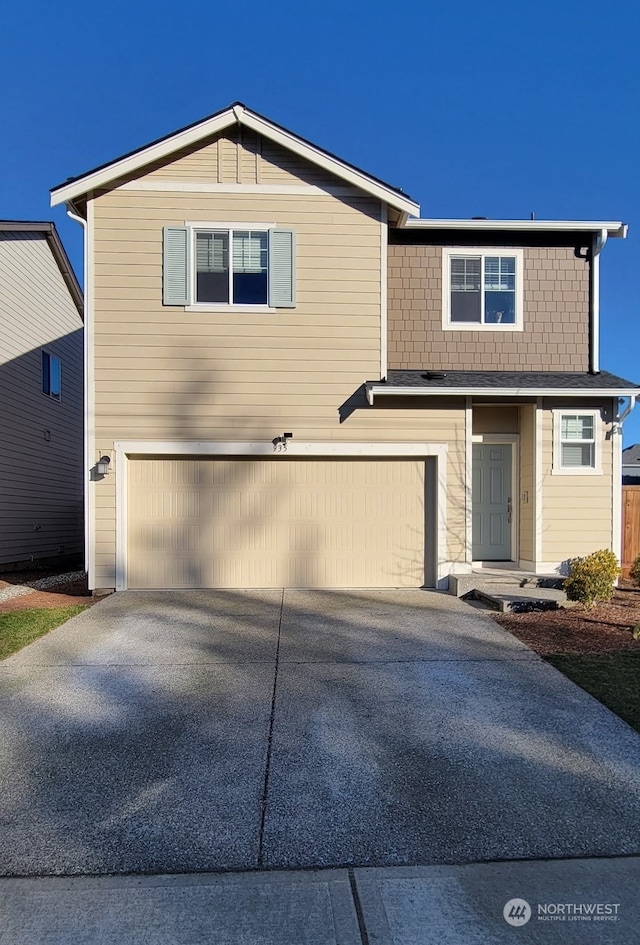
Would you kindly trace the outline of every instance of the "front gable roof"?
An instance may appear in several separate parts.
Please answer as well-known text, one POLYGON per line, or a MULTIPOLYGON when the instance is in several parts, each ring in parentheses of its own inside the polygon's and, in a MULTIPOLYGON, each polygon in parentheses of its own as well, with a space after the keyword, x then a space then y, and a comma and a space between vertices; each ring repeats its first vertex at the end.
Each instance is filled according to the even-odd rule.
POLYGON ((237 102, 224 109, 84 174, 66 181, 51 190, 51 206, 70 202, 97 188, 108 186, 120 178, 135 172, 184 148, 198 143, 235 125, 247 127, 376 198, 405 215, 419 215, 419 205, 399 189, 384 182, 251 110, 241 103, 237 102))

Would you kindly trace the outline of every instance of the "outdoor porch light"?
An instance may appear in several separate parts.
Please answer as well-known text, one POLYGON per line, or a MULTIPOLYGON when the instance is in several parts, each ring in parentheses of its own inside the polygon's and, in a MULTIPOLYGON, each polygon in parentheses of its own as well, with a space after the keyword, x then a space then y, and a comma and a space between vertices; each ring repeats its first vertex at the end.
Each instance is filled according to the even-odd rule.
POLYGON ((109 456, 103 454, 98 461, 97 466, 97 473, 100 475, 108 475, 111 460, 109 456))

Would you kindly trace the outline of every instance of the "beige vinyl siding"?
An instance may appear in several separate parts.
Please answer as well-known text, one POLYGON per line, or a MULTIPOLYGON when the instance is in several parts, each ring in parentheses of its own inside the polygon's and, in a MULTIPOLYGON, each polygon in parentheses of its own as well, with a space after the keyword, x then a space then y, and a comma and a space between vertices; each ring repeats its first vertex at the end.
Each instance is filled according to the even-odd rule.
POLYGON ((129 585, 134 588, 163 587, 420 587, 425 581, 425 460, 385 460, 251 459, 246 457, 230 459, 133 458, 129 464, 129 585))
MULTIPOLYGON (((542 498, 543 512, 542 559, 546 562, 564 562, 573 557, 585 555, 602 548, 610 548, 612 539, 612 438, 607 438, 607 432, 611 430, 610 413, 610 402, 602 405, 603 418, 599 429, 601 451, 602 475, 552 475, 553 453, 553 410, 547 403, 543 412, 542 465, 543 475, 542 498)), ((559 405, 570 412, 579 412, 580 408, 570 405, 559 405)), ((594 409, 595 403, 583 409, 594 409)))
POLYGON ((501 407, 497 405, 490 406, 473 406, 472 430, 474 434, 506 434, 510 433, 517 434, 519 430, 519 424, 518 407, 512 406, 501 407))
POLYGON ((169 161, 158 162, 149 168, 144 176, 150 181, 154 180, 230 184, 298 185, 305 184, 320 187, 340 186, 344 189, 345 185, 323 169, 310 164, 276 144, 258 135, 250 129, 240 128, 229 130, 195 146, 180 151, 169 161))
POLYGON ((0 442, 0 564, 82 552, 83 543, 83 386, 82 382, 83 336, 81 319, 43 233, 35 232, 0 232, 0 322, 2 333, 0 380, 0 442), (41 392, 41 353, 43 349, 59 358, 62 366, 62 398, 58 403, 41 392))
MULTIPOLYGON (((380 204, 361 194, 337 197, 327 193, 289 194, 159 193, 121 189, 100 195, 93 202, 95 256, 94 307, 96 419, 95 457, 113 450, 114 440, 265 442, 287 430, 299 441, 447 443, 447 560, 464 561, 464 410, 459 401, 447 401, 426 411, 421 404, 396 404, 397 409, 368 408, 360 390, 365 381, 380 378, 381 249, 384 236, 380 204), (268 312, 228 310, 209 312, 162 306, 162 226, 187 222, 252 222, 294 228, 297 242, 296 307, 268 312)), ((116 470, 95 485, 96 518, 94 586, 114 586, 116 470)), ((291 159, 280 174, 285 183, 293 173, 291 159)))
POLYGON ((535 562, 535 405, 526 405, 519 408, 520 440, 520 455, 519 459, 520 471, 519 537, 519 559, 530 562, 535 562))

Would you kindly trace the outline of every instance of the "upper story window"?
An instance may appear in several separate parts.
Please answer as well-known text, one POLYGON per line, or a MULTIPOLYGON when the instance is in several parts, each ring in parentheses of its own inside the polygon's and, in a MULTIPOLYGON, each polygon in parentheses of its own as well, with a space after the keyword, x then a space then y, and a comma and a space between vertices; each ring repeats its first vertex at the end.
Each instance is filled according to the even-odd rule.
POLYGON ((601 474, 600 445, 598 434, 599 411, 582 411, 576 412, 556 410, 554 414, 554 439, 553 472, 567 474, 601 474))
POLYGON ((506 249, 444 248, 443 253, 443 328, 460 330, 522 330, 522 249, 506 249))
POLYGON ((268 231, 242 230, 195 231, 196 248, 195 257, 195 303, 221 303, 241 305, 268 305, 268 231))
POLYGON ((200 310, 223 310, 230 307, 243 309, 257 307, 270 308, 295 307, 295 234, 291 230, 255 225, 240 225, 188 223, 183 226, 168 226, 164 228, 163 253, 163 304, 179 305, 200 310))
POLYGON ((45 351, 42 351, 41 366, 42 366, 41 379, 41 388, 43 393, 55 400, 61 400, 61 362, 59 358, 45 351))

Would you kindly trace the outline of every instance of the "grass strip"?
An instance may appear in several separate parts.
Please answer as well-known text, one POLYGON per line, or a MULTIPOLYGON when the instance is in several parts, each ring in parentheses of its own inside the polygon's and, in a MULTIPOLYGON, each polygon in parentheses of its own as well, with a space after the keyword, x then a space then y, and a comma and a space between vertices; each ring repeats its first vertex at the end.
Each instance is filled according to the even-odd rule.
POLYGON ((0 614, 0 659, 4 659, 38 638, 84 610, 85 606, 78 605, 56 608, 23 610, 0 614))
POLYGON ((611 653, 581 655, 569 654, 559 654, 545 657, 549 662, 640 733, 640 651, 627 651, 611 653))

